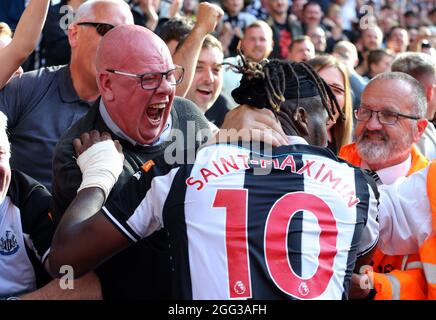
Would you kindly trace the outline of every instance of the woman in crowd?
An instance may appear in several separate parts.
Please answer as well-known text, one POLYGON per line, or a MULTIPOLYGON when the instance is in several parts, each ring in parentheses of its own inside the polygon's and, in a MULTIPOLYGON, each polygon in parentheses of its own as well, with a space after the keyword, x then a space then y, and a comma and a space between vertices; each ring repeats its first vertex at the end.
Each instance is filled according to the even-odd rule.
POLYGON ((353 122, 352 107, 352 101, 348 73, 345 66, 341 62, 331 55, 324 55, 322 56, 318 56, 308 61, 308 64, 312 66, 331 88, 343 112, 344 117, 340 117, 339 112, 334 115, 336 121, 329 121, 327 126, 328 128, 328 136, 329 148, 336 153, 339 151, 342 146, 351 143, 352 139, 353 122))

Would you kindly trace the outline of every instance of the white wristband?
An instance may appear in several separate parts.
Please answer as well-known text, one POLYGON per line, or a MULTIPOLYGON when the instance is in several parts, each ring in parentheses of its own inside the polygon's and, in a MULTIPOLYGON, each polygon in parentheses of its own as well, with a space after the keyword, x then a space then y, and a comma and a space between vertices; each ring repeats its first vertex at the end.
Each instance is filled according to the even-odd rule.
POLYGON ((104 140, 106 141, 99 142, 93 145, 79 156, 77 160, 77 163, 81 170, 82 174, 82 182, 77 192, 83 189, 93 187, 97 187, 103 190, 106 200, 112 188, 115 184, 123 168, 123 160, 116 148, 112 140, 104 140))

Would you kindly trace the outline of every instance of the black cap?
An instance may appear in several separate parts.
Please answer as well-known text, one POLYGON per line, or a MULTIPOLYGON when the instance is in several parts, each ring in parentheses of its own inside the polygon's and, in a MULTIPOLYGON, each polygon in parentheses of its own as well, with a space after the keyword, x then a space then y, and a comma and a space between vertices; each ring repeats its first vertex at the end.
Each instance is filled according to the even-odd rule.
MULTIPOLYGON (((232 96, 237 104, 248 104, 255 107, 272 109, 273 107, 269 103, 265 89, 266 85, 264 76, 255 78, 244 74, 240 82, 240 86, 232 91, 232 96)), ((304 98, 319 96, 319 92, 315 83, 304 69, 303 63, 291 62, 291 65, 297 75, 297 79, 290 69, 285 75, 285 79, 286 87, 283 95, 285 99, 291 99, 304 98)), ((264 65, 263 68, 267 68, 270 63, 286 63, 288 62, 277 60, 271 60, 264 65)), ((312 69, 311 67, 305 64, 307 68, 312 69)))

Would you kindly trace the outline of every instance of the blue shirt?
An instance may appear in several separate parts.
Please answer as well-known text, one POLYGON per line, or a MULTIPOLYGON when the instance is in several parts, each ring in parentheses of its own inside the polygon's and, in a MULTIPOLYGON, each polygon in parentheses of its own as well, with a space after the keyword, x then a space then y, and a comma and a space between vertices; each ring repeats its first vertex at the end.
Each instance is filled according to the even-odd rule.
POLYGON ((78 96, 73 86, 68 65, 35 70, 14 78, 0 91, 0 109, 8 118, 8 128, 11 147, 11 168, 19 170, 33 177, 50 190, 52 177, 52 156, 55 147, 60 138, 72 124, 82 117, 89 109, 92 103, 83 101, 78 96))

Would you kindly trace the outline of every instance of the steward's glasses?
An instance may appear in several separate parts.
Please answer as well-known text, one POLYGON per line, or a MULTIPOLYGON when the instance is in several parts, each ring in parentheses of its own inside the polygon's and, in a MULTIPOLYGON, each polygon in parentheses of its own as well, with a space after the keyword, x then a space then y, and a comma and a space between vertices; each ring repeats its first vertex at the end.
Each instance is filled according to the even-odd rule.
POLYGON ((418 120, 421 118, 420 117, 409 115, 407 115, 395 112, 385 110, 375 111, 361 106, 358 110, 355 110, 355 116, 358 121, 369 121, 374 113, 376 113, 378 121, 382 124, 387 125, 392 125, 396 123, 398 121, 399 117, 407 118, 408 119, 418 120))
POLYGON ((81 23, 77 23, 77 25, 84 26, 91 26, 95 28, 97 32, 100 36, 104 36, 107 32, 114 28, 116 26, 107 23, 89 22, 79 22, 81 23))
POLYGON ((183 79, 184 73, 184 68, 180 66, 175 66, 175 68, 171 69, 166 72, 152 72, 140 74, 134 74, 115 70, 111 69, 106 69, 106 71, 116 74, 125 76, 134 77, 140 79, 141 87, 145 90, 152 90, 158 88, 161 84, 163 78, 164 76, 169 84, 175 86, 181 83, 183 79))

